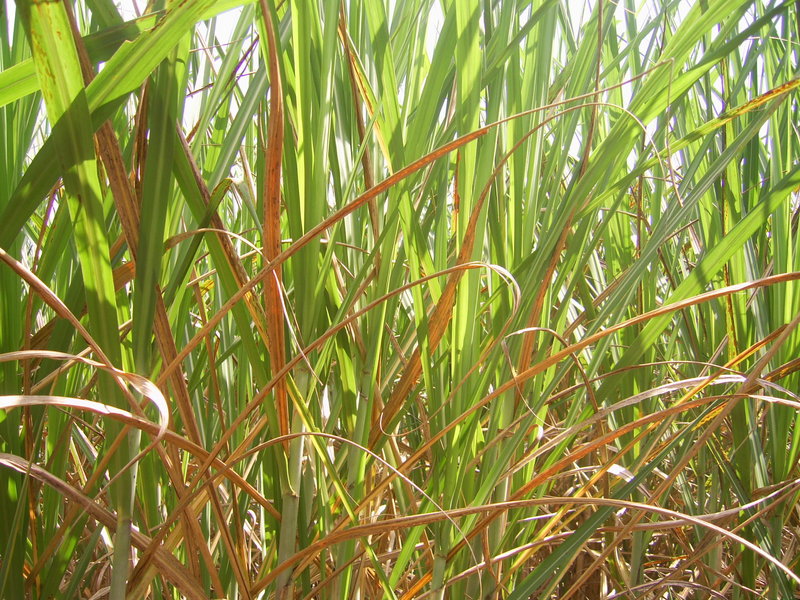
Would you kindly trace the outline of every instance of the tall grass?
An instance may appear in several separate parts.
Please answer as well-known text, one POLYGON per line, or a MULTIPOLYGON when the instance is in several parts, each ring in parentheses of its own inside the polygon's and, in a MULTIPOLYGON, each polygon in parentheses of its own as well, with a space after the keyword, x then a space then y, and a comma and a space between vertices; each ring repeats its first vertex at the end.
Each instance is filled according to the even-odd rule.
POLYGON ((303 1, 160 0, 132 19, 133 2, 39 2, 0 2, 0 558, 0 589, 4 598, 605 598, 791 598, 800 580, 798 522, 800 247, 798 236, 800 3, 788 1, 508 0, 303 1))

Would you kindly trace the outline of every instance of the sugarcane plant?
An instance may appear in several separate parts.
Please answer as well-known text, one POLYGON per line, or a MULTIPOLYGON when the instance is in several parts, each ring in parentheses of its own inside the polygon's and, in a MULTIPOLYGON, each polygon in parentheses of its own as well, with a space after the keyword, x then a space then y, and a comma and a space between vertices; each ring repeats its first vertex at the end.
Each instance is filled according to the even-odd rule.
POLYGON ((122 0, 0 0, 0 598, 272 598, 276 599, 793 598, 800 582, 800 372, 800 139, 797 122, 800 81, 800 2, 785 0, 122 0))

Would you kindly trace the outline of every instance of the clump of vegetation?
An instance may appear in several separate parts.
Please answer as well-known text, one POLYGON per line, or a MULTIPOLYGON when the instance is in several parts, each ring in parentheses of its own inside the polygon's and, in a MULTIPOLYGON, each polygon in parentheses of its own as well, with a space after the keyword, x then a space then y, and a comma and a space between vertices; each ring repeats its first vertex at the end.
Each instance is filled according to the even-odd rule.
POLYGON ((800 301, 798 91, 800 3, 776 0, 392 1, 163 0, 139 9, 134 1, 0 2, 0 546, 0 589, 4 598, 604 598, 792 598, 800 578, 798 502, 800 301))

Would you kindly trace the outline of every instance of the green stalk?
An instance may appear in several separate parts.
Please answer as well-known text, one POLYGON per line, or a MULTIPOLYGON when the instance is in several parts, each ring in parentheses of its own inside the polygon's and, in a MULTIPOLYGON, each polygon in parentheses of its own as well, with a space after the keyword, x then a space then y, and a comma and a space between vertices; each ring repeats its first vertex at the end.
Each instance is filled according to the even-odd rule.
MULTIPOLYGON (((59 155, 83 278, 90 321, 90 331, 114 366, 123 367, 118 330, 117 309, 102 202, 102 194, 97 174, 97 162, 94 154, 93 129, 79 61, 67 13, 62 3, 19 0, 18 8, 26 24, 49 119, 54 128, 58 127, 69 133, 63 137, 59 155)), ((130 559, 130 533, 135 485, 135 469, 128 469, 111 487, 113 503, 117 518, 110 597, 114 600, 124 599, 130 559)), ((125 398, 109 374, 99 373, 99 393, 109 404, 126 408, 125 398)), ((115 454, 110 465, 111 473, 118 474, 138 449, 137 438, 128 438, 115 454)), ((110 444, 123 430, 110 421, 106 431, 106 443, 110 444)))
MULTIPOLYGON (((297 541, 301 475, 304 450, 304 436, 299 436, 290 440, 288 452, 285 459, 281 466, 281 519, 280 530, 278 534, 278 544, 277 563, 279 564, 291 557, 296 551, 297 541)), ((288 600, 293 597, 292 587, 290 582, 291 570, 281 572, 275 583, 276 595, 277 600, 288 600)), ((310 384, 310 376, 303 372, 296 377, 297 389, 303 398, 307 397, 310 384)), ((295 413, 291 427, 294 434, 303 431, 303 423, 299 414, 295 413)))

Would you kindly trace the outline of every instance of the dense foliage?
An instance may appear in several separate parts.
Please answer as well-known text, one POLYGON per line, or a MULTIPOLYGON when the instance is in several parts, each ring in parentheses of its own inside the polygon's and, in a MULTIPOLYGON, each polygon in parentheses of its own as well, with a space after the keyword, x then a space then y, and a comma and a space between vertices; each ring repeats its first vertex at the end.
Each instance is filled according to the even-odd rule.
POLYGON ((153 2, 0 0, 0 595, 6 598, 463 598, 792 598, 800 580, 800 429, 799 136, 800 2, 773 0, 179 0, 153 2))

